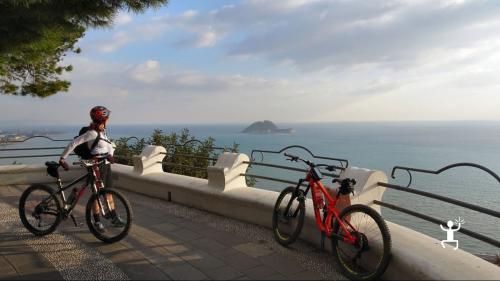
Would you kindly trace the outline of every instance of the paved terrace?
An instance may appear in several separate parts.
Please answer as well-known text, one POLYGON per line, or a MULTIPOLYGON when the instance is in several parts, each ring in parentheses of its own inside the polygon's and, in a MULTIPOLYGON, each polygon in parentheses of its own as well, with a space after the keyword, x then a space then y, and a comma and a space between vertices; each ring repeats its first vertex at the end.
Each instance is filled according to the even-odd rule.
MULTIPOLYGON (((81 226, 75 227, 70 219, 63 222, 55 233, 45 237, 35 237, 22 226, 18 213, 18 200, 25 186, 0 186, 0 279, 50 279, 123 280, 132 279, 199 280, 245 280, 254 279, 291 280, 308 279, 312 280, 325 279, 334 280, 345 279, 333 269, 333 259, 329 254, 320 252, 312 246, 299 241, 289 248, 284 248, 275 242, 270 230, 206 212, 129 192, 122 191, 132 204, 134 215, 134 225, 128 237, 116 244, 105 244, 97 240, 88 230, 84 220, 83 204, 75 209, 75 215, 81 226)), ((85 203, 88 196, 79 201, 85 203)))

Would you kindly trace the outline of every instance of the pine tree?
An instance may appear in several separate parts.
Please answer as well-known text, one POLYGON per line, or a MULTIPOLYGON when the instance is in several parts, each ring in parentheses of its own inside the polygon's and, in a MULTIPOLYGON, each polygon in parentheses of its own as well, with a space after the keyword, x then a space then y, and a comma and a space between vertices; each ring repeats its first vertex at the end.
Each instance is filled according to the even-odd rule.
POLYGON ((44 98, 69 89, 70 82, 60 78, 63 73, 73 70, 72 65, 61 65, 61 61, 68 52, 80 53, 81 49, 74 47, 79 39, 83 37, 87 28, 104 27, 110 26, 119 11, 125 10, 137 13, 151 7, 157 7, 166 4, 168 0, 95 0, 91 1, 75 0, 2 0, 0 4, 0 93, 6 94, 39 97, 44 98))

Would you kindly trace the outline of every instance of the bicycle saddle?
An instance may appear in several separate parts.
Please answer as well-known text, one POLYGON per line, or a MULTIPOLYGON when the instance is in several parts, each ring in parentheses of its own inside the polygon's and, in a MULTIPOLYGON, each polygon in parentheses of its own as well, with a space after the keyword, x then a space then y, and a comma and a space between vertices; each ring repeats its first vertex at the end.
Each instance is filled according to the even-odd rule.
POLYGON ((48 161, 44 163, 47 167, 47 173, 51 176, 55 178, 59 178, 59 174, 58 169, 60 165, 57 162, 53 161, 48 161))

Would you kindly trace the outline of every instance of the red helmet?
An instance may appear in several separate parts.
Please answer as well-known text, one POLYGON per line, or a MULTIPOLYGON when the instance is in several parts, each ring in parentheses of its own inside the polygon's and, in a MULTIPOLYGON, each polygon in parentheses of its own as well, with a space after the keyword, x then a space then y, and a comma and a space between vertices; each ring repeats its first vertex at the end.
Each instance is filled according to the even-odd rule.
POLYGON ((110 110, 103 106, 96 106, 92 108, 90 112, 90 116, 93 122, 98 123, 102 123, 108 119, 110 114, 110 110))

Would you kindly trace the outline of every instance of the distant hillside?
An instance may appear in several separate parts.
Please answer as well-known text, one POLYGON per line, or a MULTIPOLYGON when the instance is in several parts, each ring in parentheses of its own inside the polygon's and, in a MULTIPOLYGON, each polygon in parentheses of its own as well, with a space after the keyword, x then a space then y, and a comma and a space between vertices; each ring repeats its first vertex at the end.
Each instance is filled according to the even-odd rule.
POLYGON ((242 133, 259 134, 268 134, 283 133, 288 134, 293 133, 296 131, 295 130, 291 128, 285 129, 279 129, 273 122, 268 120, 263 120, 265 121, 258 121, 253 123, 242 131, 242 133))

